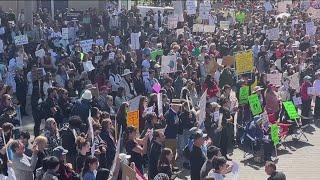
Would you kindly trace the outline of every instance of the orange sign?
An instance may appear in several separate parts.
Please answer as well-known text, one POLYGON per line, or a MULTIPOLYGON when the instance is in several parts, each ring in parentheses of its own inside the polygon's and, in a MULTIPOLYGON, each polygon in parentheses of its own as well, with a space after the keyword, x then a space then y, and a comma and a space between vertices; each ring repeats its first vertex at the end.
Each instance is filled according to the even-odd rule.
POLYGON ((139 129, 139 112, 138 110, 136 111, 132 111, 127 113, 127 126, 130 126, 131 125, 138 129, 139 129))

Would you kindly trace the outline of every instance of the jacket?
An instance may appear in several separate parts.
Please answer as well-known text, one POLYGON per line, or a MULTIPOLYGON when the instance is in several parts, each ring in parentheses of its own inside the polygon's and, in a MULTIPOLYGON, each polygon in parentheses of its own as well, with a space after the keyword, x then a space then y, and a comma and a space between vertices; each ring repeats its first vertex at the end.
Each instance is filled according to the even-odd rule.
POLYGON ((33 170, 34 172, 36 165, 38 159, 36 155, 32 155, 32 157, 31 158, 27 156, 24 153, 21 157, 15 154, 13 156, 12 162, 12 166, 15 173, 16 177, 19 177, 19 180, 30 180, 34 178, 33 170))
POLYGON ((164 116, 166 120, 167 128, 165 130, 165 135, 167 139, 175 139, 177 137, 178 127, 178 114, 171 109, 169 109, 165 114, 164 116))
POLYGON ((51 170, 47 170, 44 175, 43 174, 42 180, 58 180, 58 177, 57 177, 55 172, 51 170))

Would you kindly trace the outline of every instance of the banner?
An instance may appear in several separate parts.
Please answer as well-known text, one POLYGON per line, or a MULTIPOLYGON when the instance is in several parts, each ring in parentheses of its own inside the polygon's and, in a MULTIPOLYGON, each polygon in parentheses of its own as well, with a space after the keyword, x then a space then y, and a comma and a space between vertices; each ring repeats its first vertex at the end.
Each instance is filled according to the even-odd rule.
POLYGON ((194 33, 195 32, 204 32, 204 25, 202 24, 194 24, 192 29, 194 33))
POLYGON ((86 39, 88 40, 84 40, 80 41, 80 46, 85 54, 86 53, 87 53, 92 50, 93 39, 86 39))
POLYGON ((269 81, 269 83, 270 83, 277 86, 281 86, 282 75, 281 73, 278 73, 274 74, 267 74, 267 81, 269 81))
POLYGON ((251 111, 254 116, 259 114, 262 113, 262 109, 261 105, 260 100, 257 94, 253 94, 253 95, 248 96, 248 99, 251 111))
POLYGON ((271 127, 271 132, 270 130, 271 136, 271 138, 274 144, 275 147, 278 143, 279 144, 280 141, 279 136, 279 128, 277 124, 272 124, 271 127))
POLYGON ((267 38, 270 40, 278 40, 279 38, 279 28, 277 27, 278 28, 273 28, 266 31, 267 38))
POLYGON ((245 104, 247 104, 248 100, 249 92, 249 86, 244 86, 240 88, 239 95, 239 103, 240 105, 245 104))
POLYGON ((140 37, 139 33, 131 33, 131 48, 137 50, 135 49, 140 49, 139 35, 140 37))
POLYGON ((241 74, 247 72, 251 72, 253 69, 253 54, 251 49, 250 51, 246 51, 238 53, 235 56, 236 68, 236 72, 237 74, 241 74))
POLYGON ((230 25, 230 21, 220 21, 220 29, 224 30, 228 30, 230 25))
POLYGON ((215 27, 216 29, 215 25, 203 25, 203 32, 208 32, 212 33, 215 32, 215 27))
POLYGON ((186 3, 186 7, 187 13, 188 15, 192 15, 196 14, 197 2, 198 1, 191 0, 187 0, 186 3))
POLYGON ((306 22, 305 27, 306 25, 306 34, 309 35, 315 35, 316 31, 316 28, 313 21, 309 21, 311 22, 306 22))
POLYGON ((15 45, 21 45, 28 44, 28 39, 27 35, 18 35, 20 36, 16 36, 14 37, 15 45))
POLYGON ((177 70, 177 65, 176 61, 177 59, 176 55, 171 55, 169 56, 162 56, 161 61, 161 74, 170 73, 176 72, 177 70))
POLYGON ((200 3, 199 11, 199 15, 202 20, 208 20, 211 9, 211 6, 210 1, 205 1, 200 3))
POLYGON ((297 120, 295 119, 299 118, 299 116, 294 104, 293 103, 292 101, 285 101, 287 102, 283 102, 283 104, 288 115, 291 120, 297 120))
POLYGON ((139 129, 139 110, 135 110, 137 111, 129 111, 127 114, 127 126, 131 126, 131 125, 138 129, 139 129))

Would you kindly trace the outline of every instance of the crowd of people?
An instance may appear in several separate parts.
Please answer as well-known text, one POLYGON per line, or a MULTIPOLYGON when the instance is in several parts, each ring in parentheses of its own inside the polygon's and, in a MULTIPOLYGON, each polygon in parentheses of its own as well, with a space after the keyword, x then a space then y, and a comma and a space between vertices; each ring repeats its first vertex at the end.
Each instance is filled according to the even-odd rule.
POLYGON ((310 10, 317 10, 311 2, 306 7, 299 1, 282 5, 272 1, 225 1, 221 3, 209 3, 211 7, 203 17, 203 9, 195 8, 193 13, 190 4, 178 14, 179 2, 172 2, 173 11, 160 10, 141 13, 135 5, 130 10, 114 8, 100 10, 93 8, 84 11, 70 10, 57 10, 53 16, 45 8, 34 11, 32 23, 25 20, 24 9, 17 15, 11 10, 5 12, 0 8, 1 25, 0 30, 0 122, 2 135, 0 139, 1 177, 22 180, 120 179, 129 172, 126 166, 142 179, 173 179, 177 177, 176 172, 182 169, 190 170, 191 179, 222 179, 235 168, 230 153, 235 146, 253 146, 254 152, 260 152, 256 159, 261 163, 266 162, 265 169, 270 179, 286 180, 285 175, 277 171, 272 159, 276 143, 269 126, 292 122, 291 115, 282 103, 292 101, 296 110, 301 110, 301 121, 292 124, 292 128, 310 124, 312 119, 320 120, 320 49, 317 17, 310 10), (257 95, 262 111, 257 114, 248 99, 249 95, 257 95), (244 65, 238 64, 237 54, 251 52, 244 65), (34 132, 25 131, 23 125, 30 117, 34 123, 34 132), (212 32, 197 32, 199 23, 214 27, 212 32), (176 57, 168 65, 170 70, 164 67, 164 57, 176 57), (28 39, 22 43, 15 38, 26 34, 28 39), (248 71, 239 73, 240 68, 251 67, 248 71), (139 34, 138 40, 131 34, 139 34), (312 100, 315 106, 312 114, 312 100), (43 130, 41 124, 45 120, 43 130))

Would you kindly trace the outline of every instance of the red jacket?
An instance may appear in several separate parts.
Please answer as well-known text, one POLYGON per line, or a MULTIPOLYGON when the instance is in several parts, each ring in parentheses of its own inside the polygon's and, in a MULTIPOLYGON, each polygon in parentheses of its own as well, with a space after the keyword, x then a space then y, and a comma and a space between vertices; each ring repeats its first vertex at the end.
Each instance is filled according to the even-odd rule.
POLYGON ((214 85, 210 88, 209 89, 207 83, 204 83, 202 89, 203 87, 203 91, 205 91, 207 88, 207 94, 209 98, 215 97, 219 91, 219 88, 215 82, 214 85))

